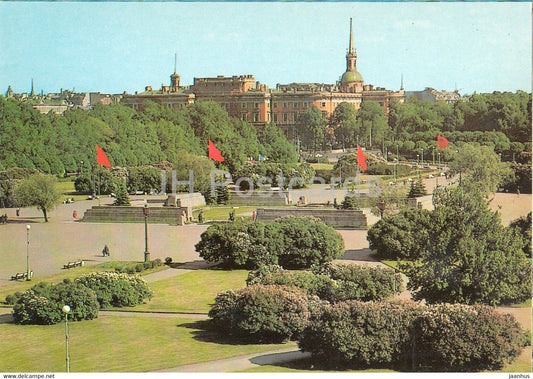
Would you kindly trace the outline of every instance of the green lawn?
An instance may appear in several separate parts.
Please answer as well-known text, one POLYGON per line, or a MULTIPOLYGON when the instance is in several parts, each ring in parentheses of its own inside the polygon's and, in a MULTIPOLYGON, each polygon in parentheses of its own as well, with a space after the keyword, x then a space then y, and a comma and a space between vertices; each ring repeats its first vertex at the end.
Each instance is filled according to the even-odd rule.
POLYGON ((318 170, 332 170, 334 166, 334 164, 333 163, 327 164, 329 163, 311 163, 310 165, 313 169, 318 170))
POLYGON ((131 311, 174 312, 201 313, 207 313, 210 309, 209 304, 213 303, 215 298, 218 293, 228 289, 238 289, 246 286, 245 281, 249 272, 245 270, 234 270, 230 271, 218 270, 196 270, 180 275, 159 281, 153 282, 149 284, 155 295, 148 303, 127 309, 131 311))
POLYGON ((76 201, 85 200, 89 196, 85 195, 76 194, 75 186, 73 181, 59 181, 56 186, 65 198, 72 198, 76 201))
MULTIPOLYGON (((176 317, 130 316, 101 315, 98 319, 87 321, 69 323, 71 372, 135 372, 152 371, 187 364, 219 359, 294 346, 294 343, 274 345, 239 345, 220 341, 220 337, 206 330, 206 321, 176 317)), ((65 340, 63 323, 50 326, 4 324, 0 324, 0 333, 4 342, 0 345, 0 372, 65 372, 65 340)))
MULTIPOLYGON (((235 210, 235 217, 237 217, 254 211, 258 208, 255 206, 211 206, 203 209, 203 214, 204 220, 213 220, 220 221, 229 220, 229 215, 232 210, 235 210)), ((197 220, 200 209, 194 209, 193 213, 193 217, 197 220)))
POLYGON ((298 373, 332 373, 336 372, 341 373, 395 373, 401 371, 398 371, 386 368, 381 369, 379 368, 367 368, 359 370, 330 371, 313 367, 312 362, 309 358, 304 358, 295 361, 282 363, 278 365, 263 365, 240 371, 238 372, 275 372, 298 373))

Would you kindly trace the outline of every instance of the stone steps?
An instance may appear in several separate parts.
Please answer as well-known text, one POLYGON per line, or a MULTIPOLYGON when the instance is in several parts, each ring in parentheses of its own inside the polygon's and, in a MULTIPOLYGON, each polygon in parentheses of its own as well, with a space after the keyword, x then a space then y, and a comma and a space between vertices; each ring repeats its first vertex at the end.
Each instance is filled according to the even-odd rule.
MULTIPOLYGON (((144 222, 144 216, 143 207, 108 206, 96 206, 85 211, 82 222, 130 222, 134 223, 139 222, 144 222)), ((174 225, 182 225, 185 220, 183 215, 187 208, 175 207, 155 207, 149 209, 149 214, 147 220, 148 223, 166 223, 174 225)))

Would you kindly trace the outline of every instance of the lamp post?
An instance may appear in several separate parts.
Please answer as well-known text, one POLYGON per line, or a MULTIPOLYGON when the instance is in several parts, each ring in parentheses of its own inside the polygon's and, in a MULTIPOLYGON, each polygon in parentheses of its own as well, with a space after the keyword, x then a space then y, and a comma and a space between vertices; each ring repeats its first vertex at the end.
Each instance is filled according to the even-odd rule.
POLYGON ((147 219, 149 215, 149 209, 148 204, 145 204, 143 210, 145 225, 145 242, 144 261, 146 262, 150 261, 150 254, 148 248, 148 236, 147 223, 147 219))
POLYGON ((380 211, 380 217, 382 220, 383 216, 383 213, 386 207, 386 203, 384 201, 380 201, 382 202, 378 203, 378 207, 380 211))
POLYGON ((417 156, 417 169, 418 177, 420 180, 420 176, 419 163, 419 159, 420 155, 418 153, 417 156))
POLYGON ((65 332, 66 352, 66 372, 69 373, 70 371, 70 366, 69 345, 69 340, 68 319, 68 313, 69 315, 71 308, 67 305, 62 306, 62 310, 65 314, 65 332))
POLYGON ((424 150, 422 147, 421 151, 422 153, 421 157, 422 165, 424 165, 424 150))
POLYGON ((80 176, 83 176, 83 169, 84 161, 83 160, 79 163, 81 163, 81 172, 80 176))
POLYGON ((27 268, 26 272, 27 276, 26 275, 26 280, 29 281, 31 280, 30 276, 29 259, 29 234, 31 227, 30 225, 26 225, 27 235, 27 268))

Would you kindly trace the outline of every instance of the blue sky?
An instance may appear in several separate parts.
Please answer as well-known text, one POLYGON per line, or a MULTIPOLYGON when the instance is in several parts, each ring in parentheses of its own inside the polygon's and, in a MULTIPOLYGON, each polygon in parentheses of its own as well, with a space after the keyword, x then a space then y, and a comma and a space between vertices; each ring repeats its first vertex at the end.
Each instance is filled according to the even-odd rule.
POLYGON ((178 71, 183 85, 192 84, 194 77, 251 74, 259 81, 273 87, 278 83, 303 82, 335 83, 345 70, 345 55, 348 44, 350 16, 354 18, 354 41, 358 56, 358 68, 366 83, 398 91, 403 73, 405 90, 422 90, 425 86, 454 91, 456 84, 461 93, 523 90, 531 92, 531 3, 526 3, 248 3, 130 3, 0 2, 0 91, 4 94, 9 84, 17 92, 28 92, 33 77, 36 91, 57 92, 62 88, 109 93, 142 91, 147 84, 156 88, 169 83, 169 75, 174 71, 174 53, 178 54, 178 71))

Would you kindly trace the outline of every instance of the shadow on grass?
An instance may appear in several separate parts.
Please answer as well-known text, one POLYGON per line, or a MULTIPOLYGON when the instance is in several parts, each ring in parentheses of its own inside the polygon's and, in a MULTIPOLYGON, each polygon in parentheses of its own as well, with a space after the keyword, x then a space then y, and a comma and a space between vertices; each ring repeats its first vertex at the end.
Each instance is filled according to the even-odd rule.
POLYGON ((175 326, 182 328, 192 329, 193 339, 203 342, 214 343, 224 345, 257 345, 262 343, 255 341, 251 341, 231 335, 228 333, 222 333, 214 328, 209 320, 202 320, 191 323, 182 323, 175 326))
POLYGON ((183 269, 192 270, 207 269, 209 268, 213 265, 203 260, 193 260, 195 261, 183 262, 174 262, 170 263, 169 267, 173 269, 183 269))
MULTIPOLYGON (((323 360, 318 361, 308 356, 302 356, 300 352, 300 358, 297 354, 294 359, 292 359, 280 362, 271 362, 270 355, 274 356, 279 354, 271 354, 254 358, 250 360, 253 363, 260 365, 266 365, 280 367, 292 370, 301 371, 307 371, 311 372, 316 371, 343 372, 359 371, 372 372, 412 372, 407 362, 403 362, 396 364, 368 366, 369 365, 362 365, 358 367, 350 367, 336 366, 323 361, 323 360)), ((285 356, 290 359, 290 354, 285 356)), ((283 354, 280 354, 280 358, 283 358, 283 354)))
POLYGON ((370 262, 374 262, 376 263, 380 261, 373 257, 372 250, 368 248, 364 248, 362 249, 358 249, 346 250, 344 255, 340 258, 338 259, 347 260, 352 260, 370 262))
POLYGON ((15 322, 14 321, 13 316, 12 314, 2 314, 4 315, 0 315, 0 324, 11 323, 15 322))

